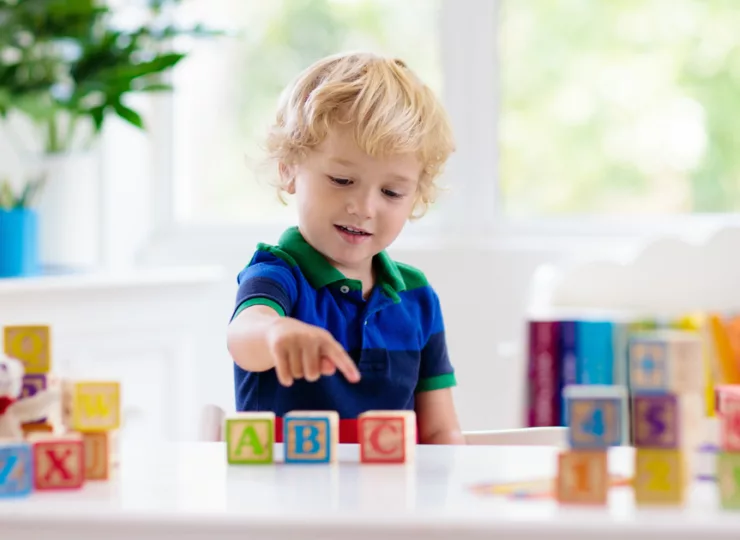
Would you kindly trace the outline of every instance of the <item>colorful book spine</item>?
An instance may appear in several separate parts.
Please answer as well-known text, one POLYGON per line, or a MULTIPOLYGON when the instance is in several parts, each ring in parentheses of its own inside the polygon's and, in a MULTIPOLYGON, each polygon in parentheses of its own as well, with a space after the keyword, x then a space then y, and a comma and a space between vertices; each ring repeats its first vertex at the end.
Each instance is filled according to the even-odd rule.
POLYGON ((528 364, 528 382, 529 388, 527 425, 534 427, 554 426, 560 423, 560 404, 559 385, 560 377, 559 354, 558 349, 560 324, 556 321, 529 321, 528 326, 529 353, 528 364))

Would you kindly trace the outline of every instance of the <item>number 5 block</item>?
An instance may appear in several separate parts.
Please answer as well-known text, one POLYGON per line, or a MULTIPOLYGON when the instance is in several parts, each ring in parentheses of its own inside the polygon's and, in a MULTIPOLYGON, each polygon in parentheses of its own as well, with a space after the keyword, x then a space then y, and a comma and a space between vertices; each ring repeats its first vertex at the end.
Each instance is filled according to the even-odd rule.
POLYGON ((625 387, 606 385, 572 385, 565 388, 563 392, 566 410, 566 423, 568 428, 569 446, 574 449, 602 449, 612 446, 617 446, 623 444, 623 435, 626 431, 622 424, 628 421, 627 408, 627 397, 625 387))

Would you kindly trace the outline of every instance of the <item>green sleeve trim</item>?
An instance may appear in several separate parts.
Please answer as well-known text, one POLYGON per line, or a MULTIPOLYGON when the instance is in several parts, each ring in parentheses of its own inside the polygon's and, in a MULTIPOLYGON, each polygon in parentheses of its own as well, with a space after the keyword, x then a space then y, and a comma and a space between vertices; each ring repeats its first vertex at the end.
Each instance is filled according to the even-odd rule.
POLYGON ((280 316, 285 316, 285 313, 282 307, 277 303, 267 298, 257 297, 245 301, 239 305, 234 315, 234 318, 245 309, 251 306, 258 305, 262 305, 270 307, 276 311, 280 316))
POLYGON ((422 392, 443 389, 456 386, 456 378, 454 372, 422 379, 417 383, 416 392, 422 392))

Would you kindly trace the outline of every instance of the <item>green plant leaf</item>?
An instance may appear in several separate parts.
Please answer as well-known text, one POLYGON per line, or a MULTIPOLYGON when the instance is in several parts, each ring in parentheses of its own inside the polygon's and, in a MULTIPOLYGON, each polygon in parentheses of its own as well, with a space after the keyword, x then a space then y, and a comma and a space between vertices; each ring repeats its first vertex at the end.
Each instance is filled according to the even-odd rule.
POLYGON ((143 119, 141 117, 137 112, 131 109, 120 103, 115 103, 113 107, 118 116, 138 128, 143 129, 144 127, 143 119))

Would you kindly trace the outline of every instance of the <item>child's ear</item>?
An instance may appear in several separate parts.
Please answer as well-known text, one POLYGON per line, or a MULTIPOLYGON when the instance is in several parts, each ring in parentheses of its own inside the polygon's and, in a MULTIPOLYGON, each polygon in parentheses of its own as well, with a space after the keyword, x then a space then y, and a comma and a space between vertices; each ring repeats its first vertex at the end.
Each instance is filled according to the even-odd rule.
POLYGON ((281 161, 278 166, 282 189, 286 192, 291 195, 295 193, 295 184, 294 167, 287 164, 281 161))

